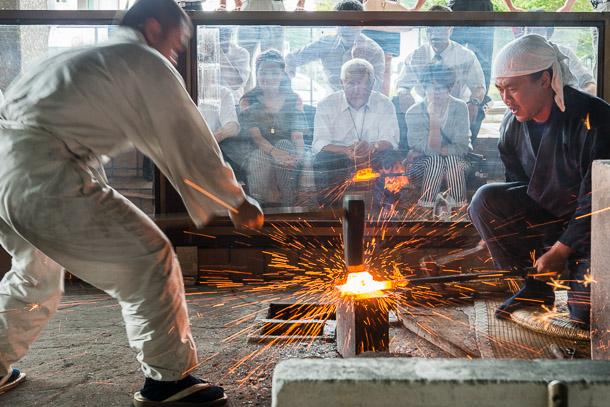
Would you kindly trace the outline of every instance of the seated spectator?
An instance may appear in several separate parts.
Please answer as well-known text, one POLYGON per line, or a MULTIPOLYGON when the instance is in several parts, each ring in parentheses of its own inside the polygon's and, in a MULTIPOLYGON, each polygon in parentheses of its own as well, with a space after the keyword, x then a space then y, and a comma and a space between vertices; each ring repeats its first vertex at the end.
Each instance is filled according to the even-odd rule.
POLYGON ((240 130, 234 100, 230 90, 220 85, 220 105, 218 106, 211 103, 206 103, 205 95, 199 109, 220 147, 222 151, 225 161, 231 165, 238 181, 245 181, 245 175, 242 167, 243 159, 247 153, 249 145, 242 140, 237 139, 240 130))
MULTIPOLYGON (((421 85, 421 78, 424 67, 432 61, 443 61, 454 69, 456 74, 455 84, 451 92, 451 96, 462 100, 468 104, 469 117, 472 140, 476 140, 481 123, 485 116, 482 105, 486 90, 485 83, 485 78, 480 64, 474 53, 470 50, 450 39, 453 29, 452 27, 426 27, 428 43, 422 45, 407 56, 397 83, 397 92, 399 99, 400 110, 404 113, 415 102, 410 90, 414 90, 419 96, 424 97, 425 92, 421 85)), ((452 11, 448 7, 437 5, 431 7, 429 11, 452 11)))
MULTIPOLYGON (((367 60, 374 68, 374 79, 373 90, 380 91, 382 86, 385 67, 385 59, 384 52, 378 44, 361 33, 363 27, 347 26, 338 26, 337 34, 324 36, 304 47, 294 51, 286 56, 287 73, 293 77, 298 67, 319 59, 322 63, 328 87, 334 92, 341 90, 340 77, 343 64, 353 58, 361 58, 367 60)), ((342 0, 335 7, 336 11, 352 10, 357 11, 362 11, 362 4, 356 0, 342 0)))
MULTIPOLYGON (((597 84, 592 72, 584 66, 574 51, 565 45, 555 44, 559 50, 559 51, 569 58, 569 69, 576 78, 578 82, 578 89, 582 90, 591 94, 595 95, 597 90, 597 84)), ((551 38, 554 32, 554 27, 525 27, 523 31, 524 35, 529 35, 536 34, 541 36, 550 41, 551 38)), ((534 9, 530 12, 546 12, 542 9, 534 9)))
MULTIPOLYGON (((362 59, 352 59, 342 66, 340 82, 343 89, 328 96, 319 102, 314 121, 314 133, 312 150, 315 155, 313 164, 315 181, 319 205, 327 207, 340 203, 341 186, 353 177, 356 170, 369 167, 376 171, 392 168, 395 163, 401 161, 398 153, 394 150, 398 144, 398 126, 392 103, 388 98, 372 89, 375 80, 373 67, 369 62, 362 59)), ((377 187, 380 203, 390 205, 394 204, 398 198, 397 193, 393 195, 385 190, 383 184, 384 178, 380 177, 377 187)))
POLYGON ((225 26, 219 28, 220 51, 220 74, 221 84, 231 90, 233 98, 236 102, 243 96, 245 84, 248 80, 250 73, 250 55, 246 49, 232 42, 233 28, 225 26))
POLYGON ((241 111, 239 118, 242 130, 250 136, 256 148, 250 155, 247 162, 248 183, 250 194, 264 206, 294 206, 296 199, 296 190, 299 171, 304 152, 303 132, 308 129, 301 100, 291 87, 290 80, 285 72, 285 64, 282 56, 278 50, 268 50, 257 57, 255 71, 257 86, 245 94, 240 102, 241 111))
POLYGON ((464 210, 467 203, 465 175, 469 167, 465 157, 471 149, 469 128, 468 109, 466 103, 450 95, 456 80, 456 72, 445 62, 434 62, 427 65, 421 72, 421 85, 425 91, 425 98, 410 108, 406 115, 410 145, 413 149, 409 154, 407 159, 411 168, 409 172, 412 181, 421 182, 421 196, 418 205, 424 208, 434 208, 443 180, 446 184, 447 193, 455 207, 464 210))

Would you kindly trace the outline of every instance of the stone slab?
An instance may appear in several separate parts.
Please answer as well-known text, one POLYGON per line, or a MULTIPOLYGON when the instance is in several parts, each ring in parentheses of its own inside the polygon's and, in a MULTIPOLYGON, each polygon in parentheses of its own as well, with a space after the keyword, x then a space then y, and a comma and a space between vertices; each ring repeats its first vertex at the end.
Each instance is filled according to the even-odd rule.
POLYGON ((592 229, 591 246, 591 277, 594 282, 591 286, 591 353, 592 359, 610 360, 610 311, 609 307, 610 301, 610 242, 607 237, 610 232, 610 211, 606 210, 610 207, 610 160, 593 162, 592 187, 592 210, 591 225, 592 229))
POLYGON ((354 358, 338 360, 295 359, 284 361, 276 366, 273 377, 272 407, 317 407, 322 406, 345 407, 405 407, 451 407, 492 405, 496 407, 538 407, 547 405, 548 384, 557 379, 567 385, 567 404, 571 407, 588 407, 607 406, 610 399, 610 361, 569 360, 540 360, 530 361, 514 359, 502 360, 373 358, 354 358))

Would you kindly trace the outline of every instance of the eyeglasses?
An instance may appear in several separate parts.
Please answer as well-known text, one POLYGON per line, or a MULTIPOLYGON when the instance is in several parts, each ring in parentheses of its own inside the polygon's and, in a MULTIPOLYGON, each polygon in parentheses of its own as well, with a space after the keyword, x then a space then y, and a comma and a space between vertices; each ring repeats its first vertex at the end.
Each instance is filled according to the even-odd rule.
POLYGON ((344 86, 345 90, 369 90, 373 89, 371 84, 351 83, 344 83, 344 86))

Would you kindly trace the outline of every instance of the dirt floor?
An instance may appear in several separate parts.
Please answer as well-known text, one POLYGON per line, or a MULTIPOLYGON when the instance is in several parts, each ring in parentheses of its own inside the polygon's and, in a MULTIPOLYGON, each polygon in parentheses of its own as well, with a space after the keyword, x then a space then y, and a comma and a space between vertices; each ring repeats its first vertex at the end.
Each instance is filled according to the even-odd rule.
MULTIPOLYGON (((130 406, 133 393, 139 390, 144 379, 134 353, 128 345, 118 303, 104 293, 77 281, 67 280, 66 291, 56 315, 33 345, 30 351, 16 367, 28 374, 28 380, 21 386, 0 396, 0 406, 63 406, 68 407, 91 406, 130 406)), ((254 328, 256 314, 270 301, 294 301, 295 293, 249 287, 219 290, 203 286, 187 287, 187 297, 194 337, 197 345, 200 364, 195 370, 194 374, 224 387, 229 397, 228 406, 270 406, 273 369, 279 361, 294 358, 338 358, 335 343, 316 340, 299 343, 267 344, 248 343, 247 336, 254 328)), ((450 356, 403 328, 392 327, 391 334, 390 355, 406 357, 445 357, 450 356)))

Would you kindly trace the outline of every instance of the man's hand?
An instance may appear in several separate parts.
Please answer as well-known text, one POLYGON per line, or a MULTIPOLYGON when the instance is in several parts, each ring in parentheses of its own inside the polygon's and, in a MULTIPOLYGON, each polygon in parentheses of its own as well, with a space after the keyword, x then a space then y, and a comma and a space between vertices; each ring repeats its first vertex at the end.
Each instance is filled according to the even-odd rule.
POLYGON ((296 67, 287 65, 285 67, 285 71, 289 78, 294 78, 296 73, 296 67))
POLYGON ((428 98, 427 110, 430 117, 435 116, 436 118, 437 114, 437 107, 434 102, 434 100, 435 99, 431 98, 429 100, 428 98))
POLYGON ((258 202, 250 197, 247 197, 237 209, 237 213, 230 211, 229 214, 231 220, 236 229, 259 229, 262 227, 264 220, 264 216, 262 210, 259 205, 258 202))
POLYGON ((270 154, 277 163, 284 168, 293 169, 298 165, 299 159, 297 155, 293 155, 281 149, 273 148, 270 154))
POLYGON ((410 90, 403 88, 402 89, 398 91, 399 102, 399 106, 402 113, 406 113, 406 112, 415 102, 415 101, 410 92, 410 90))
POLYGON ((368 158, 374 146, 367 141, 365 140, 360 140, 355 144, 354 149, 354 153, 357 158, 368 158))
POLYGON ((361 36, 360 36, 355 39, 351 54, 352 54, 352 58, 358 58, 365 59, 366 49, 366 44, 363 37, 361 36))
POLYGON ((543 281, 547 281, 552 278, 556 278, 566 267, 566 263, 569 257, 574 252, 571 248, 558 241, 553 245, 551 249, 539 258, 536 260, 535 266, 537 269, 537 274, 533 277, 543 281))
POLYGON ((472 103, 468 103, 467 105, 469 114, 469 118, 470 122, 471 125, 476 122, 479 112, 479 105, 477 105, 472 103))

